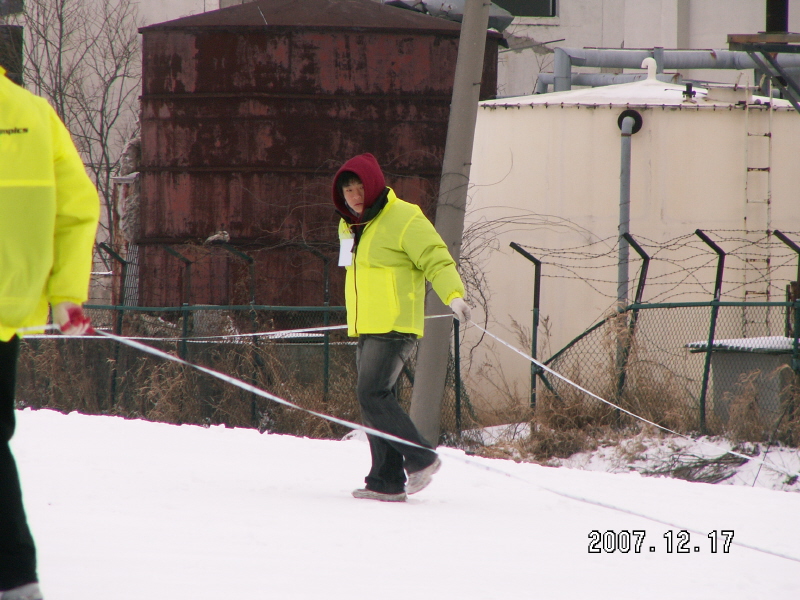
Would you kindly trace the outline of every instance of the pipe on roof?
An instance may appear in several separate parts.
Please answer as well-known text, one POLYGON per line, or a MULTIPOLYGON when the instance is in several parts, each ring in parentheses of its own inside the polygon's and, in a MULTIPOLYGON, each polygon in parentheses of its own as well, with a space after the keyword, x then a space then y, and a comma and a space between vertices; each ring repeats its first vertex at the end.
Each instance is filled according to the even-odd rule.
MULTIPOLYGON (((555 48, 554 61, 554 91, 565 91, 571 89, 572 81, 571 66, 610 68, 639 68, 645 58, 663 58, 663 64, 659 65, 659 69, 725 69, 740 70, 755 69, 756 65, 746 52, 723 50, 683 50, 643 49, 627 50, 623 49, 555 48)), ((776 60, 783 67, 800 67, 800 54, 778 54, 776 60)))
MULTIPOLYGON (((571 85, 587 87, 600 87, 610 85, 629 83, 642 80, 647 78, 647 74, 643 73, 626 73, 622 74, 604 73, 571 73, 571 85)), ((540 94, 547 93, 550 86, 554 84, 555 77, 555 73, 539 73, 533 94, 540 94)), ((678 72, 674 74, 658 74, 657 79, 665 83, 670 83, 681 84, 682 78, 678 72)))

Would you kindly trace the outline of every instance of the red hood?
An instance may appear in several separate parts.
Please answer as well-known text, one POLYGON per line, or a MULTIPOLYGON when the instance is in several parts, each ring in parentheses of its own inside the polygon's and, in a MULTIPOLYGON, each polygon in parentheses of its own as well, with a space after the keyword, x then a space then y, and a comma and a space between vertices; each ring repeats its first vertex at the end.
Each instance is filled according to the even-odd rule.
POLYGON ((333 202, 337 210, 342 214, 350 214, 349 209, 339 189, 338 180, 343 172, 354 172, 364 184, 365 194, 365 211, 374 204, 386 187, 384 175, 375 157, 368 152, 354 157, 343 164, 336 174, 333 182, 332 191, 333 202))

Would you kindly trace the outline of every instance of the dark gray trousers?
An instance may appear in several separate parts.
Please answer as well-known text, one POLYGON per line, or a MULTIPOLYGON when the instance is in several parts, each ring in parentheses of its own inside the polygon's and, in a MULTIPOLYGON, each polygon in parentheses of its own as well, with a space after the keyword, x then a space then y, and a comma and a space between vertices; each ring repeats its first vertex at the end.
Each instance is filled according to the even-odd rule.
POLYGON ((6 590, 37 581, 35 545, 28 527, 23 505, 19 479, 16 465, 8 444, 14 432, 15 426, 14 404, 15 392, 16 366, 19 348, 19 339, 15 337, 7 342, 0 342, 0 590, 6 590))
MULTIPOLYGON (((400 405, 394 393, 394 388, 404 365, 416 345, 416 335, 396 332, 383 334, 359 335, 356 358, 358 374, 357 395, 364 424, 370 427, 427 448, 431 448, 430 444, 422 438, 410 418, 400 405)), ((404 489, 406 478, 404 471, 411 473, 421 470, 434 462, 436 456, 435 451, 386 440, 378 436, 368 435, 372 459, 372 467, 365 480, 367 489, 384 493, 401 493, 404 489)))

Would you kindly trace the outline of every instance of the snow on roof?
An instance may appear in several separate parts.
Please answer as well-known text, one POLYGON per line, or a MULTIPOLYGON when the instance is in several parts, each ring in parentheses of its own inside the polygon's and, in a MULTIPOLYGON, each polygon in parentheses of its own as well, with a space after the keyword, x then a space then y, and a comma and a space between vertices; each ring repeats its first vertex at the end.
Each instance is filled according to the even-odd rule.
MULTIPOLYGON (((652 62, 652 68, 648 68, 648 78, 634 82, 589 88, 484 101, 480 105, 485 108, 532 106, 541 105, 550 106, 672 106, 685 108, 724 107, 728 108, 743 103, 746 98, 749 104, 769 104, 769 98, 749 95, 746 89, 740 88, 738 94, 724 94, 717 91, 723 89, 733 92, 734 88, 716 88, 712 86, 705 88, 693 88, 694 96, 686 96, 687 86, 662 82, 656 79, 655 61, 652 62)), ((772 99, 773 108, 792 108, 791 103, 785 100, 772 99)), ((643 65, 652 59, 647 58, 643 65)))
MULTIPOLYGON (((793 350, 794 339, 789 337, 775 336, 769 336, 767 337, 739 338, 740 339, 724 339, 714 340, 713 345, 714 350, 762 353, 789 353, 793 350)), ((707 341, 691 342, 685 346, 688 348, 705 351, 708 345, 707 341)))

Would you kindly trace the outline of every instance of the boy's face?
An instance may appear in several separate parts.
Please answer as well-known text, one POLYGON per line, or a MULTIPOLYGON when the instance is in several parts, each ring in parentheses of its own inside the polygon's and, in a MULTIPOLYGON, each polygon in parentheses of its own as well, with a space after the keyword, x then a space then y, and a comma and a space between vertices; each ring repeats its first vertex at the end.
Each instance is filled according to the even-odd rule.
POLYGON ((363 213, 365 197, 363 183, 357 180, 353 180, 350 184, 343 186, 342 191, 346 202, 351 209, 359 216, 363 213))

